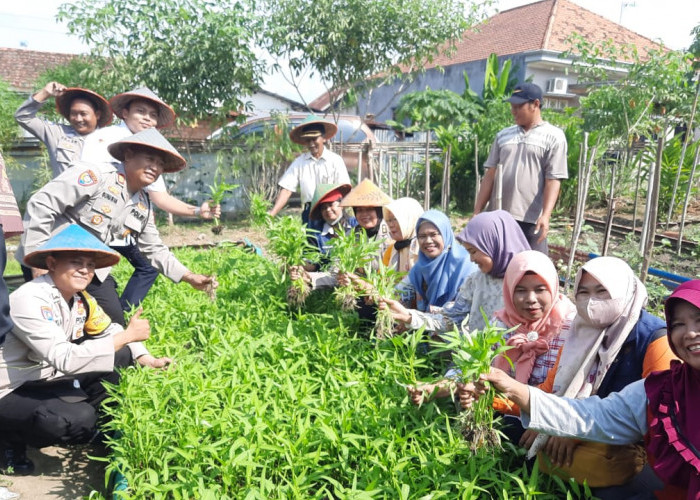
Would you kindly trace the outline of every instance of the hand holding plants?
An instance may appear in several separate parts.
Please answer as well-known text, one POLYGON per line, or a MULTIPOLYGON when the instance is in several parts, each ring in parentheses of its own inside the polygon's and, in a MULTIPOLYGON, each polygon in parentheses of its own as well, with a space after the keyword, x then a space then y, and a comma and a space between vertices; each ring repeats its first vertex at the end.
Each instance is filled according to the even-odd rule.
POLYGON ((201 291, 208 291, 211 289, 216 289, 218 286, 218 282, 214 276, 208 276, 200 274, 196 274, 192 272, 189 272, 183 276, 182 281, 183 281, 189 284, 194 288, 201 291))
POLYGON ((379 299, 378 306, 379 310, 388 310, 395 321, 399 321, 405 323, 410 323, 412 318, 410 313, 408 309, 402 305, 400 301, 389 298, 383 297, 379 299))
POLYGON ((219 204, 211 204, 206 201, 200 206, 200 214, 199 214, 202 219, 209 219, 216 218, 218 219, 221 215, 221 208, 219 204))
POLYGON ((140 366, 152 368, 157 369, 168 369, 169 366, 174 365, 174 363, 172 359, 168 357, 164 357, 156 358, 150 354, 146 354, 137 358, 137 360, 140 366))

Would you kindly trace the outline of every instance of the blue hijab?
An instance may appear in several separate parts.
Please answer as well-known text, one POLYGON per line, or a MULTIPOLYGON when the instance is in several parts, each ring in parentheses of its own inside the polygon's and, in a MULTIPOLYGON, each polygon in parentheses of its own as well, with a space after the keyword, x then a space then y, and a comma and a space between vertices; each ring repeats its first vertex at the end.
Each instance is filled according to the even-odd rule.
POLYGON ((444 249, 440 255, 432 259, 428 257, 421 251, 417 260, 409 274, 409 279, 416 291, 418 303, 417 308, 422 311, 427 311, 431 305, 442 306, 455 298, 461 285, 469 274, 479 268, 470 261, 467 251, 455 240, 448 217, 440 211, 434 210, 427 210, 418 220, 416 226, 416 235, 421 224, 427 221, 436 226, 444 241, 444 249), (428 286, 424 291, 424 284, 428 286))

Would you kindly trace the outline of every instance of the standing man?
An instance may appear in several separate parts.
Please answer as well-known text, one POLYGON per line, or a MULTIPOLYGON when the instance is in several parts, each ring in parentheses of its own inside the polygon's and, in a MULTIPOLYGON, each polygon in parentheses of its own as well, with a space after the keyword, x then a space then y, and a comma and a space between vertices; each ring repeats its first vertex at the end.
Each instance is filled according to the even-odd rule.
POLYGON ((100 95, 87 89, 75 88, 68 88, 57 82, 49 82, 45 87, 26 100, 15 113, 15 118, 18 124, 46 145, 54 178, 69 167, 72 162, 79 159, 85 138, 99 127, 104 127, 112 122, 113 114, 108 102, 100 95), (37 113, 49 98, 54 96, 58 112, 67 119, 70 125, 59 124, 36 117, 37 113))
POLYGON ((269 214, 274 217, 287 203, 292 194, 299 188, 303 210, 302 219, 304 223, 308 224, 312 198, 318 184, 351 184, 345 163, 342 158, 325 147, 325 143, 337 133, 337 127, 334 123, 321 119, 315 115, 311 115, 290 132, 290 139, 294 142, 307 147, 308 151, 295 159, 285 172, 279 182, 280 191, 274 205, 269 214))
POLYGON ((547 239, 551 215, 558 197, 561 179, 568 179, 566 138, 562 130, 543 120, 541 116, 542 90, 536 84, 524 83, 516 86, 510 99, 511 111, 516 125, 501 130, 496 136, 488 158, 484 165, 486 169, 475 204, 474 215, 482 212, 488 202, 490 211, 501 208, 509 212, 521 227, 532 249, 548 254, 547 239), (502 207, 495 206, 498 195, 495 191, 498 164, 502 166, 502 179, 499 191, 507 195, 502 197, 502 207))

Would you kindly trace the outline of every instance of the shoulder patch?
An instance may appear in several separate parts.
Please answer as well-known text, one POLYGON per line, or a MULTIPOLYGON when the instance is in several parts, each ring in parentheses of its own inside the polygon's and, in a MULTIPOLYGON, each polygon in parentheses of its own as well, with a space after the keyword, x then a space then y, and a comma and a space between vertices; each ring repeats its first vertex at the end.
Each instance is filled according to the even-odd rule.
POLYGON ((54 318, 53 317, 53 313, 51 308, 47 306, 41 306, 41 312, 43 317, 48 321, 49 321, 53 322, 54 318))
POLYGON ((96 184, 98 180, 96 174, 91 170, 87 170, 80 174, 78 180, 78 184, 82 186, 90 186, 96 184))

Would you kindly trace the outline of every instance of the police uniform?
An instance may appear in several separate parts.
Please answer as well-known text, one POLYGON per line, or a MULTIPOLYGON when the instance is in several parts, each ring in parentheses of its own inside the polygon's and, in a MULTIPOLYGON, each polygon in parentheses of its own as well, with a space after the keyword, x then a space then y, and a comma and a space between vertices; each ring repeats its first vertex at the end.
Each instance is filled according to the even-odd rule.
POLYGON ((32 96, 19 107, 14 116, 20 126, 36 137, 46 145, 54 178, 64 171, 75 161, 79 159, 83 146, 85 137, 77 133, 72 126, 54 123, 37 117, 37 113, 44 103, 36 101, 32 96))
MULTIPOLYGON (((71 223, 80 225, 106 244, 113 246, 126 245, 131 240, 135 240, 141 252, 160 272, 175 282, 179 282, 189 270, 177 260, 160 238, 154 219, 148 194, 141 190, 131 196, 127 190, 126 179, 122 165, 77 163, 47 184, 31 197, 27 205, 24 221, 25 232, 15 256, 21 263, 24 256, 33 251, 56 233, 71 223)), ((124 325, 123 313, 114 281, 109 275, 110 268, 96 269, 95 278, 88 291, 95 296, 112 320, 124 325)))
POLYGON ((121 351, 115 354, 112 336, 124 329, 114 324, 89 294, 82 292, 74 294, 70 303, 65 300, 49 275, 44 275, 20 287, 10 295, 11 315, 15 326, 0 349, 0 437, 4 441, 19 441, 38 447, 67 442, 84 442, 93 436, 97 419, 96 408, 106 395, 102 386, 102 380, 118 381, 114 365, 125 366, 134 358, 149 353, 141 343, 129 343, 126 355, 121 351))

